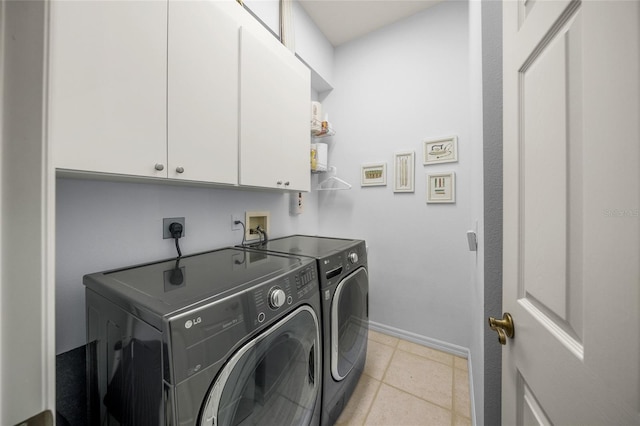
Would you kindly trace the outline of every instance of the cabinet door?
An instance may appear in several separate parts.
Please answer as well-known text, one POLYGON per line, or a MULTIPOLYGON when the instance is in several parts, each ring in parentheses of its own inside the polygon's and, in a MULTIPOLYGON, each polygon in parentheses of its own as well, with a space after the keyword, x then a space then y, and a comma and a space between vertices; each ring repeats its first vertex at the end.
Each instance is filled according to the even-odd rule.
POLYGON ((311 86, 309 69, 298 60, 293 54, 285 58, 290 71, 289 77, 285 82, 286 88, 281 98, 282 102, 281 106, 283 115, 281 131, 283 136, 282 141, 282 149, 283 166, 287 171, 287 179, 290 183, 289 188, 298 191, 310 191, 310 185, 310 94, 311 86))
POLYGON ((239 23, 222 10, 220 2, 210 1, 187 2, 171 0, 169 4, 168 67, 168 177, 187 180, 235 184, 238 180, 238 87, 239 23))
POLYGON ((156 164, 166 166, 166 112, 167 2, 158 1, 52 1, 51 6, 49 67, 49 134, 54 150, 54 163, 56 168, 146 176, 167 176, 166 170, 156 171, 156 164))
POLYGON ((293 54, 268 33, 243 27, 241 31, 240 90, 240 184, 252 186, 308 191, 310 186, 309 157, 309 123, 310 77, 309 70, 295 58, 293 54))

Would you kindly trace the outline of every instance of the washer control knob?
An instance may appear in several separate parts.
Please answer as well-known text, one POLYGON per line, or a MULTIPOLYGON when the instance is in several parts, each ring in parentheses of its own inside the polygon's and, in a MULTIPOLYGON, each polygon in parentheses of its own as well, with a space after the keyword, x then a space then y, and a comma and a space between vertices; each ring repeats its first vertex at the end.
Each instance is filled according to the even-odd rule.
POLYGON ((281 288, 277 287, 273 287, 269 293, 269 303, 272 309, 276 309, 280 308, 285 303, 286 299, 286 294, 281 288))
POLYGON ((356 252, 352 252, 348 254, 348 259, 351 264, 354 264, 358 262, 358 255, 356 252))

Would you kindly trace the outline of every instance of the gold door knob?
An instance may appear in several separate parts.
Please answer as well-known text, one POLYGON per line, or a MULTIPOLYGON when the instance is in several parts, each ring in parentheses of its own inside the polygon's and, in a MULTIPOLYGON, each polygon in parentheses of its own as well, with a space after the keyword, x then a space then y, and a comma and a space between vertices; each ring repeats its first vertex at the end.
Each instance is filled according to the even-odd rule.
POLYGON ((506 345, 506 337, 513 338, 514 334, 514 325, 513 320, 511 315, 508 312, 503 314, 503 318, 500 320, 493 317, 489 317, 488 320, 490 328, 498 333, 498 340, 501 345, 506 345))

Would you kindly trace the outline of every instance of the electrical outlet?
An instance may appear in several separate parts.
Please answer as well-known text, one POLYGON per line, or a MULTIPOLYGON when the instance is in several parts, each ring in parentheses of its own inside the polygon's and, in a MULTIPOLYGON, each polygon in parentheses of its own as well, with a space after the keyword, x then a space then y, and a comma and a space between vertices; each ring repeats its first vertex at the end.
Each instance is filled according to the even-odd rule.
POLYGON ((270 235, 269 224, 269 211, 264 211, 262 212, 246 212, 245 215, 245 241, 258 241, 262 238, 256 230, 258 224, 262 230, 266 233, 267 237, 270 235))
POLYGON ((173 218, 163 218, 163 239, 168 239, 173 238, 169 229, 169 227, 171 223, 176 222, 180 223, 183 227, 182 233, 182 237, 186 236, 185 218, 183 217, 177 217, 173 218))
POLYGON ((240 230, 242 229, 242 225, 240 223, 236 224, 235 222, 237 221, 244 222, 242 217, 239 215, 232 214, 231 217, 231 230, 235 231, 236 230, 240 230))
POLYGON ((304 213, 304 197, 302 192, 291 192, 290 195, 290 215, 298 215, 304 213))

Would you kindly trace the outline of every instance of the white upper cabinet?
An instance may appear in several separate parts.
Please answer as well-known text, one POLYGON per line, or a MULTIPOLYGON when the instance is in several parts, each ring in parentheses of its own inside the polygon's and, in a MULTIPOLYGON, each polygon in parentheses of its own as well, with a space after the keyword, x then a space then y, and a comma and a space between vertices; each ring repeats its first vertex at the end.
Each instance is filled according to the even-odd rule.
POLYGON ((55 168, 130 175, 167 177, 166 165, 167 3, 159 1, 53 1, 50 8, 49 79, 49 139, 54 151, 55 168))
POLYGON ((234 184, 238 183, 238 123, 239 23, 220 8, 224 5, 217 1, 169 1, 168 55, 168 178, 234 184))
POLYGON ((199 1, 168 0, 164 1, 53 1, 51 5, 49 66, 49 138, 54 150, 54 164, 57 169, 192 181, 302 191, 310 190, 309 141, 310 71, 261 24, 233 0, 199 1))
POLYGON ((240 185, 304 191, 310 191, 309 146, 310 138, 309 127, 310 71, 290 51, 283 46, 267 31, 259 31, 248 26, 241 28, 240 68, 240 185))

